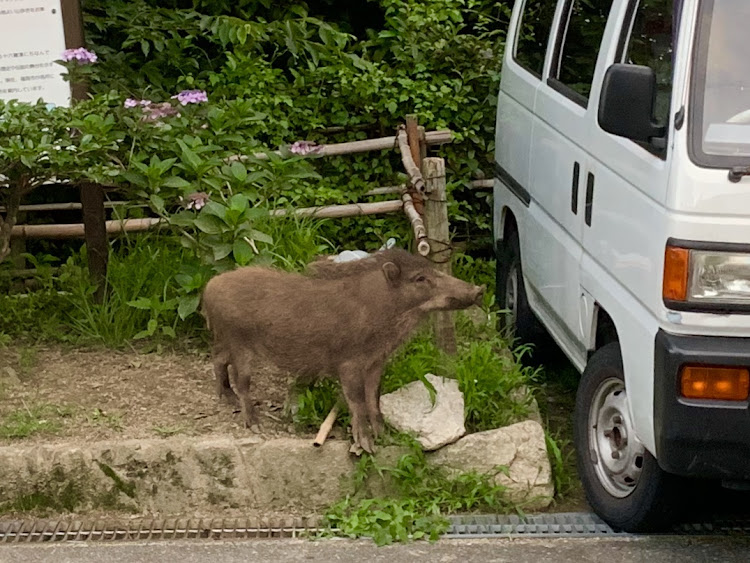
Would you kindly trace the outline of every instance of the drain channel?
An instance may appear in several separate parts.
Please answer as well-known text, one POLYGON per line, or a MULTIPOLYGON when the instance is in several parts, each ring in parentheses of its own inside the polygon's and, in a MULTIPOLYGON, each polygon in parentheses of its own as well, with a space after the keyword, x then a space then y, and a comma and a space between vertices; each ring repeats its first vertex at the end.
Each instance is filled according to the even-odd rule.
POLYGON ((626 533, 615 531, 608 525, 594 514, 586 513, 560 513, 556 514, 528 515, 526 516, 508 515, 455 516, 450 518, 451 526, 443 537, 448 538, 483 538, 503 536, 545 537, 561 536, 570 537, 615 536, 630 536, 626 533))
POLYGON ((24 520, 0 521, 0 543, 31 543, 51 541, 96 541, 186 539, 236 539, 289 538, 302 537, 316 533, 321 529, 316 518, 299 518, 283 520, 247 519, 228 519, 148 519, 125 522, 97 521, 24 520))
MULTIPOLYGON (((227 518, 209 519, 143 519, 123 521, 101 520, 97 521, 27 520, 12 520, 0 521, 0 543, 27 543, 73 541, 100 541, 198 539, 248 539, 309 537, 324 530, 319 518, 258 519, 227 518)), ((508 537, 635 537, 630 534, 614 530, 593 513, 560 513, 522 516, 512 515, 474 515, 449 517, 450 526, 442 537, 446 539, 508 537)), ((668 535, 750 535, 750 516, 736 519, 718 519, 695 523, 680 524, 670 531, 668 535)))

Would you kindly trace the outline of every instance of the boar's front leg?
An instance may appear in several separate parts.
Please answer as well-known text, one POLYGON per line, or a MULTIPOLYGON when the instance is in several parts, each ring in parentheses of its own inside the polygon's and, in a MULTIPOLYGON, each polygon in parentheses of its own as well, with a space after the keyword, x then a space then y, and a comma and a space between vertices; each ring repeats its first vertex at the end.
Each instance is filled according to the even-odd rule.
POLYGON ((339 376, 343 393, 351 415, 351 419, 353 443, 354 448, 358 447, 369 453, 374 453, 374 440, 368 424, 367 408, 365 397, 365 389, 363 379, 358 369, 352 365, 341 369, 339 376))
POLYGON ((380 407, 380 391, 383 368, 381 365, 368 371, 364 380, 365 399, 367 416, 371 428, 375 439, 383 432, 384 426, 383 416, 380 407))

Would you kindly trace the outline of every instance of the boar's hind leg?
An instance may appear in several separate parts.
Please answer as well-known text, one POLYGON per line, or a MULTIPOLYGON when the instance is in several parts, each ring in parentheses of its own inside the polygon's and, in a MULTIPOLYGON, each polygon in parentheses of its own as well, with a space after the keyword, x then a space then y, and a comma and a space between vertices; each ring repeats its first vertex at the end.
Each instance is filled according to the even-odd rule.
POLYGON ((249 390, 251 381, 251 372, 249 368, 249 363, 246 358, 243 358, 239 366, 234 366, 237 374, 236 382, 237 392, 239 396, 244 423, 246 428, 249 428, 256 423, 256 418, 254 410, 254 406, 251 399, 249 390))
POLYGON ((351 416, 352 433, 354 446, 360 448, 369 453, 374 453, 374 440, 368 424, 367 408, 365 398, 365 389, 363 383, 363 379, 357 370, 348 370, 341 370, 340 377, 342 388, 351 416))
POLYGON ((237 396, 233 390, 230 383, 228 357, 223 353, 215 354, 213 365, 216 381, 216 386, 217 394, 221 400, 233 405, 237 403, 237 396))

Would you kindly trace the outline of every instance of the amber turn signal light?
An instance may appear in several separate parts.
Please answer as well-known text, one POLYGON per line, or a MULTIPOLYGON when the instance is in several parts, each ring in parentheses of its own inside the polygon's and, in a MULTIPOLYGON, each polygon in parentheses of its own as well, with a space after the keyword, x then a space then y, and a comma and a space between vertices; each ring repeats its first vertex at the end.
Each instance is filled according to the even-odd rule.
POLYGON ((705 399, 739 401, 747 401, 750 391, 750 372, 747 368, 692 366, 682 367, 681 376, 681 395, 686 398, 695 399, 705 399))
POLYGON ((680 301, 685 301, 687 297, 688 283, 689 255, 689 249, 667 246, 665 252, 663 287, 663 297, 665 300, 680 301))

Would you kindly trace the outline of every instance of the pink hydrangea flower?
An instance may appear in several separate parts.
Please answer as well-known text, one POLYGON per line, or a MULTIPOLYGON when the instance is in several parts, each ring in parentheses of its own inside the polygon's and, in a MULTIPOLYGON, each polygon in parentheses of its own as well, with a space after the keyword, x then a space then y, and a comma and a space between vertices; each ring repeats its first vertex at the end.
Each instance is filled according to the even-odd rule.
POLYGON ((171 98, 173 99, 177 99, 181 105, 196 104, 208 101, 207 94, 204 90, 184 90, 171 98))
POLYGON ((144 114, 143 121, 156 121, 168 116, 180 116, 178 109, 174 107, 168 102, 162 102, 164 103, 152 104, 142 104, 144 114))
POLYGON ((206 204, 209 199, 209 195, 204 192, 198 192, 189 195, 187 200, 189 200, 186 206, 187 209, 191 209, 200 210, 206 204))
POLYGON ((62 60, 67 62, 75 60, 80 64, 94 64, 98 59, 97 55, 91 51, 90 51, 82 47, 81 48, 67 49, 62 53, 62 60))
POLYGON ((147 107, 153 103, 149 100, 144 99, 140 100, 132 98, 125 99, 124 106, 126 108, 133 108, 138 106, 147 107))
POLYGON ((289 147, 290 152, 294 154, 303 155, 319 153, 323 149, 323 145, 318 145, 314 142, 308 141, 297 141, 289 147))

